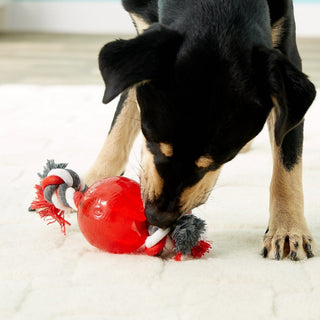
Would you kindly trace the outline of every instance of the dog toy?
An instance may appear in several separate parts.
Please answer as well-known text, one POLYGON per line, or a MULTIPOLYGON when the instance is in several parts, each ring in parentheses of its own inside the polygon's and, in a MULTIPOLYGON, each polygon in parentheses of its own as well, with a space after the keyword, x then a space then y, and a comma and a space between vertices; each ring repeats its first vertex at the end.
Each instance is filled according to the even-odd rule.
POLYGON ((77 211, 78 224, 81 231, 90 244, 102 250, 112 253, 126 253, 137 252, 143 247, 146 254, 153 256, 161 254, 167 245, 175 254, 175 260, 181 260, 182 255, 190 255, 194 258, 200 258, 211 249, 211 244, 201 239, 205 229, 205 222, 192 214, 184 215, 170 228, 162 229, 149 225, 146 219, 139 184, 125 177, 113 177, 102 179, 88 188, 79 176, 73 170, 67 169, 67 163, 56 164, 53 160, 48 160, 42 174, 38 174, 41 179, 40 184, 35 186, 36 190, 36 198, 32 203, 30 208, 38 213, 40 217, 48 221, 48 224, 58 222, 62 232, 66 235, 66 224, 71 225, 65 218, 65 214, 74 210, 77 211))

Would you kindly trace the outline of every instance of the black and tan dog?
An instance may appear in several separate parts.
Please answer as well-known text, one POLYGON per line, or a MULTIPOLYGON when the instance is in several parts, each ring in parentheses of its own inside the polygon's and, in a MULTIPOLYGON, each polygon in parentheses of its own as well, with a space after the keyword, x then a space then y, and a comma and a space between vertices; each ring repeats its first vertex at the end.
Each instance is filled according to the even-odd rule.
POLYGON ((263 256, 278 259, 288 257, 295 260, 313 256, 314 242, 306 224, 303 209, 302 168, 303 118, 315 96, 314 86, 301 71, 301 61, 296 44, 292 0, 123 0, 123 5, 132 17, 139 35, 132 40, 118 40, 105 45, 99 55, 99 65, 106 87, 103 102, 107 103, 122 93, 109 135, 95 163, 86 176, 89 184, 104 177, 123 174, 132 144, 141 128, 145 139, 142 163, 141 180, 142 192, 147 218, 151 223, 160 227, 170 226, 178 217, 205 202, 213 187, 224 164, 234 158, 241 149, 261 131, 267 120, 273 152, 274 165, 271 185, 269 226, 262 240, 261 252, 263 256))

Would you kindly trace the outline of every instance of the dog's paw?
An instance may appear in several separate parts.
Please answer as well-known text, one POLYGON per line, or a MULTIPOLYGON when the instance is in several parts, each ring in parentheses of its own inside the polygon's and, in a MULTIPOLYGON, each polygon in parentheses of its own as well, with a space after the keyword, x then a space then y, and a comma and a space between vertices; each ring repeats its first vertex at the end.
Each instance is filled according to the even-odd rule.
POLYGON ((265 234, 261 242, 261 247, 260 251, 261 255, 265 258, 269 258, 279 260, 287 257, 290 259, 295 261, 304 259, 305 257, 310 258, 314 256, 315 246, 314 241, 309 231, 297 230, 290 230, 290 231, 278 229, 274 230, 270 230, 268 229, 265 234))

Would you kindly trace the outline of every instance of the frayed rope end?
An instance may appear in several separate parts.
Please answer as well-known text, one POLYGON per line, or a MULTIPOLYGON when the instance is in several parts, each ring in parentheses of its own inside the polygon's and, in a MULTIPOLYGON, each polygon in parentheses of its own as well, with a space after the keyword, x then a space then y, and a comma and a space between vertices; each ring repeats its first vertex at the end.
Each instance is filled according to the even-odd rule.
MULTIPOLYGON (((211 242, 202 240, 199 240, 197 244, 197 245, 192 248, 191 247, 191 252, 190 254, 193 259, 199 259, 203 257, 206 253, 209 253, 212 248, 212 246, 211 242)), ((181 261, 182 257, 183 254, 181 252, 177 252, 176 256, 174 258, 175 261, 181 261)))
POLYGON ((205 253, 209 253, 212 248, 212 246, 210 242, 208 241, 200 240, 196 246, 191 249, 191 254, 194 259, 199 258, 201 258, 205 253))
POLYGON ((71 225, 64 217, 64 211, 57 209, 54 205, 50 203, 45 199, 42 187, 40 185, 36 185, 35 187, 36 191, 36 198, 31 204, 30 209, 34 210, 38 213, 40 217, 46 221, 48 225, 54 223, 54 222, 58 222, 61 228, 61 231, 65 236, 66 232, 66 224, 71 225))

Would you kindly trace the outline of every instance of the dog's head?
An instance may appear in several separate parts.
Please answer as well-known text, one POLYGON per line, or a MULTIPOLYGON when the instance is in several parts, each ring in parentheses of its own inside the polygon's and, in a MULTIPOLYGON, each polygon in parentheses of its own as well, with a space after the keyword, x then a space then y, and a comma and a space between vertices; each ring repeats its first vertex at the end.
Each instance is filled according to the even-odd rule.
POLYGON ((314 88, 304 75, 300 72, 278 51, 262 47, 234 48, 234 52, 219 48, 207 41, 191 44, 182 35, 157 23, 143 34, 131 40, 118 40, 108 44, 101 50, 99 58, 100 69, 106 85, 106 89, 103 102, 107 103, 126 89, 135 86, 141 113, 142 130, 145 140, 142 164, 141 181, 142 193, 146 208, 146 215, 151 224, 166 227, 172 224, 178 217, 205 202, 216 181, 223 164, 234 158, 242 147, 260 132, 273 106, 272 97, 278 100, 277 109, 278 118, 275 132, 276 142, 280 145, 285 135, 302 121, 304 114, 314 98, 314 88))

